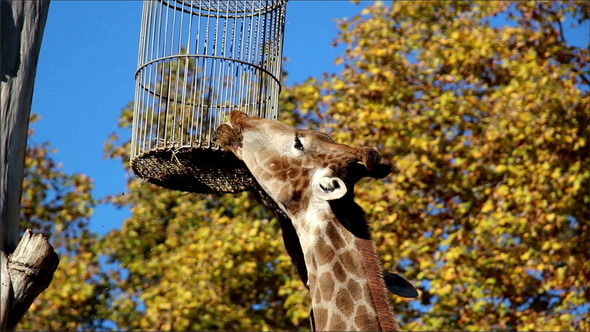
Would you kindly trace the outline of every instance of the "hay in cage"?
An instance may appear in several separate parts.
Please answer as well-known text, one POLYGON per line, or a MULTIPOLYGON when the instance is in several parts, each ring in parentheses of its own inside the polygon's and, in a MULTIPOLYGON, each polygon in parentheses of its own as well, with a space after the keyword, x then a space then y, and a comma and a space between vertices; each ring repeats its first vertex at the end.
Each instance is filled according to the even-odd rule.
POLYGON ((256 183, 243 163, 231 153, 223 151, 215 141, 215 129, 229 118, 231 110, 240 110, 249 114, 270 119, 278 119, 278 95, 281 88, 280 81, 286 0, 215 0, 173 1, 144 1, 140 41, 131 147, 131 167, 136 174, 147 181, 166 188, 198 193, 233 193, 250 190, 256 183))

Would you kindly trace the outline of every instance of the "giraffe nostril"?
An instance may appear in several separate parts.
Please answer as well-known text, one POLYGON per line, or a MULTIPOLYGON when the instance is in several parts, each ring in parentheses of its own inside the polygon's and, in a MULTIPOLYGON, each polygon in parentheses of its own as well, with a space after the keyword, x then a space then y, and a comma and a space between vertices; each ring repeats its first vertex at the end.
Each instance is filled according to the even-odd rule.
POLYGON ((330 181, 320 182, 319 186, 320 186, 322 190, 329 192, 333 192, 335 190, 340 188, 340 184, 337 179, 333 179, 330 181))
POLYGON ((340 184, 337 180, 333 180, 332 183, 332 190, 340 188, 340 184))
POLYGON ((367 154, 365 158, 365 164, 369 170, 374 170, 375 166, 379 164, 381 160, 381 157, 379 153, 375 150, 371 148, 370 148, 366 150, 367 154))

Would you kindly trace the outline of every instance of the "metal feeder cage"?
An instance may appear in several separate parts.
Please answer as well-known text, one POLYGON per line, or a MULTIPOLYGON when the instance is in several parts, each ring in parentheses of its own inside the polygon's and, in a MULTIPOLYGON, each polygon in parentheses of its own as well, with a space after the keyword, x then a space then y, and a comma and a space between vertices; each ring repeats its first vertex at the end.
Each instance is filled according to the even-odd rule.
POLYGON ((240 110, 253 115, 277 120, 286 0, 175 0, 144 1, 140 41, 131 145, 131 167, 136 174, 147 181, 166 188, 198 193, 234 193, 252 189, 255 182, 245 165, 231 153, 223 151, 215 141, 215 130, 222 123, 228 120, 231 110, 240 110))

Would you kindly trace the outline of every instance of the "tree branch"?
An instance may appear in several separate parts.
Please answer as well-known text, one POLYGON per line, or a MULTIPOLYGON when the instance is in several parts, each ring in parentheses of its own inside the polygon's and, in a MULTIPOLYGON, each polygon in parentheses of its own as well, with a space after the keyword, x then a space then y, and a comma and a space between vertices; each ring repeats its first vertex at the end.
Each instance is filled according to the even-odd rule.
POLYGON ((19 244, 15 250, 8 258, 6 268, 3 261, 2 263, 3 273, 7 270, 9 279, 3 274, 2 283, 9 283, 12 295, 10 299, 9 310, 9 314, 1 330, 14 330, 16 326, 28 309, 38 295, 49 286, 55 271, 59 263, 59 259, 53 248, 48 242, 46 237, 42 235, 33 235, 30 229, 27 229, 19 244))

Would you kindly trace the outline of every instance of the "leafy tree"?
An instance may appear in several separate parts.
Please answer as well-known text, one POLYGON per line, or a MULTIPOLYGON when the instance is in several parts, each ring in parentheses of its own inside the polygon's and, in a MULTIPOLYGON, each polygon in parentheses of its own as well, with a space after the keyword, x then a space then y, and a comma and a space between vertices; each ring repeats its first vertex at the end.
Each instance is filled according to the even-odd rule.
MULTIPOLYGON (((49 287, 35 301, 17 327, 26 330, 61 330, 94 329, 102 326, 107 307, 109 281, 99 263, 98 237, 88 229, 89 219, 97 202, 92 196, 93 182, 86 174, 66 174, 51 156, 55 151, 48 142, 34 143, 33 130, 29 130, 30 137, 25 159, 25 175, 22 200, 21 229, 30 228, 45 235, 56 250, 60 257, 60 263, 49 287)), ((33 115, 30 122, 35 122, 39 116, 33 115)))
POLYGON ((374 146, 398 168, 386 181, 358 187, 358 201, 367 212, 385 267, 400 270, 422 287, 421 305, 395 298, 395 309, 407 330, 586 330, 590 328, 589 300, 590 253, 590 162, 587 145, 590 120, 589 50, 568 44, 563 31, 564 18, 580 23, 590 18, 589 4, 569 1, 535 2, 395 2, 391 7, 377 3, 350 20, 341 21, 338 42, 346 45, 345 55, 336 60, 343 65, 343 71, 293 87, 284 96, 288 102, 284 113, 294 112, 291 121, 303 121, 332 133, 337 141, 374 146))

